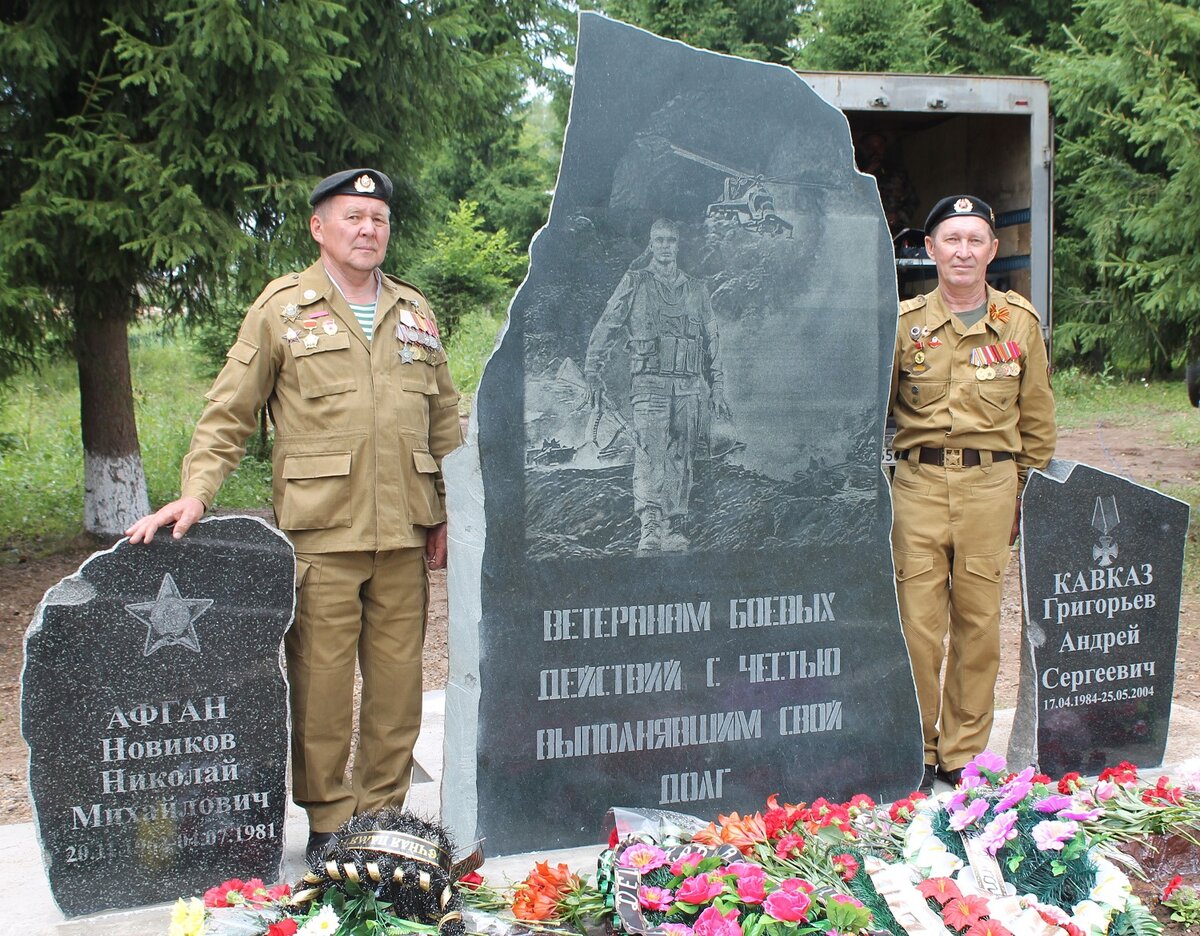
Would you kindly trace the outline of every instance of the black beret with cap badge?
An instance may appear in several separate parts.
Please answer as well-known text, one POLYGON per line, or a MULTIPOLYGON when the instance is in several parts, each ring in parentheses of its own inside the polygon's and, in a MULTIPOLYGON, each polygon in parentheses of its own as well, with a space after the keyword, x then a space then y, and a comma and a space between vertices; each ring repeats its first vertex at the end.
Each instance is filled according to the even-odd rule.
POLYGON ((338 195, 353 195, 376 198, 386 202, 390 200, 393 190, 393 184, 387 175, 377 170, 366 168, 358 168, 339 172, 322 179, 313 190, 309 198, 309 204, 314 207, 326 198, 338 195))
POLYGON ((990 205, 973 195, 950 195, 938 201, 929 214, 925 223, 925 234, 931 236, 934 229, 938 224, 951 217, 975 216, 984 219, 995 232, 995 215, 990 205))

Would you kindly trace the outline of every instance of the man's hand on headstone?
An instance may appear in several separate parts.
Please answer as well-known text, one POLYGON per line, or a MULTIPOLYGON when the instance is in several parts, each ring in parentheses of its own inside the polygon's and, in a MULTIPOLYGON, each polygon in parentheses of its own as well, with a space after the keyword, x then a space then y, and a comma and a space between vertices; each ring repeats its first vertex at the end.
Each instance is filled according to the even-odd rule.
POLYGON ((447 525, 443 523, 435 527, 427 528, 425 549, 427 569, 431 571, 446 568, 447 562, 447 525))
POLYGON ((141 518, 125 531, 131 543, 151 542, 158 529, 169 524, 175 524, 171 535, 176 539, 181 538, 203 515, 206 509, 204 503, 195 497, 185 496, 165 505, 156 512, 141 518))

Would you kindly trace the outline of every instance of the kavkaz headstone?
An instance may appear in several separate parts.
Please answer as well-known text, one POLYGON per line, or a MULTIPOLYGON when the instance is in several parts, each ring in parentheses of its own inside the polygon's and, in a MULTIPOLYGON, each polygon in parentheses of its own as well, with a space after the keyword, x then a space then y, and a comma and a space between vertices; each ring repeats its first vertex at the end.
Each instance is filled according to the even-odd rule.
POLYGON ((30 782, 43 857, 55 901, 67 917, 157 903, 202 891, 231 877, 277 880, 281 871, 288 743, 287 695, 279 648, 294 607, 294 552, 285 537, 257 518, 234 517, 205 520, 176 542, 165 530, 149 544, 121 543, 88 559, 78 572, 49 589, 26 636, 22 694, 22 731, 30 749, 30 782))
POLYGON ((593 14, 582 15, 570 118, 551 216, 531 247, 532 271, 511 305, 508 327, 483 376, 467 447, 446 461, 451 517, 451 652, 442 815, 463 841, 484 835, 491 854, 596 842, 608 806, 656 807, 704 815, 758 809, 773 792, 791 801, 866 792, 886 799, 915 789, 921 777, 922 743, 912 676, 898 620, 889 539, 891 507, 879 461, 897 317, 893 254, 874 180, 855 172, 847 120, 788 69, 693 49, 593 14))
POLYGON ((1021 565, 1025 615, 1019 700, 1009 752, 1010 763, 1037 763, 1042 771, 1054 776, 1070 771, 1092 774, 1126 759, 1147 768, 1162 764, 1171 712, 1185 545, 1190 509, 1187 503, 1094 467, 1055 459, 1045 472, 1032 472, 1023 495, 1021 565))

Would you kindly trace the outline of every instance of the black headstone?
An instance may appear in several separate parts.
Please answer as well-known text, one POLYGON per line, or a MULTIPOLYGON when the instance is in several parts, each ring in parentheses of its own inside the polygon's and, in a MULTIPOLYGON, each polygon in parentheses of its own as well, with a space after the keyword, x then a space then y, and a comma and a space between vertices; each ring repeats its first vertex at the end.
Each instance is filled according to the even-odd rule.
POLYGON ((165 530, 148 545, 119 544, 88 559, 78 572, 49 589, 26 636, 22 694, 22 732, 30 748, 30 783, 43 857, 55 901, 67 917, 157 903, 200 892, 229 877, 278 879, 281 870, 288 742, 287 697, 279 647, 294 608, 294 553, 286 537, 256 518, 234 517, 205 520, 176 542, 165 530))
POLYGON ((570 118, 550 220, 531 245, 532 269, 511 307, 507 331, 483 375, 467 448, 446 461, 451 520, 451 680, 448 692, 443 817, 463 840, 482 834, 494 854, 596 841, 606 809, 613 804, 661 807, 705 814, 757 809, 775 791, 793 800, 867 792, 885 798, 913 790, 921 778, 922 744, 913 682, 898 620, 889 543, 890 502, 879 460, 897 316, 892 250, 874 179, 855 172, 847 120, 787 68, 701 51, 592 14, 582 15, 570 118))
POLYGON ((1046 472, 1032 471, 1023 496, 1021 562, 1024 610, 1020 691, 1007 760, 1016 764, 1037 763, 1043 772, 1056 776, 1069 771, 1092 774, 1126 759, 1146 768, 1161 765, 1166 744, 1173 691, 1185 541, 1191 509, 1187 503, 1091 466, 1054 459, 1046 472))

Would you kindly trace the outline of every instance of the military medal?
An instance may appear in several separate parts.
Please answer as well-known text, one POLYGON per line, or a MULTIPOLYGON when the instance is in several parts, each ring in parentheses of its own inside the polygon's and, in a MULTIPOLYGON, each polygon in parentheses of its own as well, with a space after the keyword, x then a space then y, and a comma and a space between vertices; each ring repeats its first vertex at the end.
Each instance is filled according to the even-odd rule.
POLYGON ((924 364, 926 357, 924 351, 918 350, 914 356, 915 363, 919 365, 924 364))
POLYGON ((976 380, 983 381, 989 379, 987 375, 988 368, 982 365, 975 368, 976 380))
POLYGON ((290 344, 298 340, 300 336, 296 329, 289 327, 284 335, 284 340, 290 344))
POLYGON ((942 343, 941 339, 936 336, 932 336, 928 338, 928 343, 931 348, 935 348, 940 347, 942 343))
POLYGON ((306 301, 310 301, 316 298, 317 294, 315 290, 311 289, 306 289, 304 292, 303 297, 306 301))
POLYGON ((1009 363, 1009 375, 1015 377, 1020 376, 1021 370, 1020 363, 1014 360, 1009 363))
POLYGON ((931 331, 930 326, 926 325, 921 328, 921 337, 928 337, 931 331))
POLYGON ((915 325, 910 328, 910 338, 914 341, 919 340, 922 334, 921 327, 915 325))
POLYGON ((322 327, 324 332, 328 335, 335 335, 338 331, 337 325, 334 321, 330 320, 325 322, 324 322, 322 327))
POLYGON ((318 347, 319 339, 312 329, 310 328, 303 340, 304 347, 309 350, 315 349, 318 347))
POLYGON ((280 314, 286 322, 293 322, 299 317, 299 309, 297 304, 293 303, 287 303, 282 309, 280 314))
POLYGON ((414 361, 414 357, 412 349, 409 345, 405 345, 398 351, 400 358, 402 364, 412 364, 414 361))

